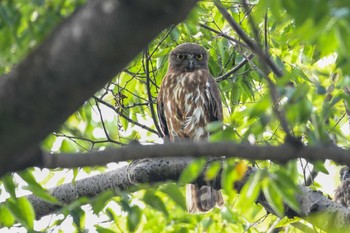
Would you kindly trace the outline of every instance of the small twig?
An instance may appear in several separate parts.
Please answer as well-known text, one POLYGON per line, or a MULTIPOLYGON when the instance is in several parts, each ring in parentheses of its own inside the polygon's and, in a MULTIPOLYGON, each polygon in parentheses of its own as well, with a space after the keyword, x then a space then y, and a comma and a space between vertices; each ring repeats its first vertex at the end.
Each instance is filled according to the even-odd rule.
POLYGON ((215 33, 220 36, 225 38, 231 41, 232 41, 237 44, 245 47, 249 47, 247 45, 236 39, 224 33, 214 29, 204 24, 201 23, 198 25, 206 29, 215 33))
POLYGON ((147 99, 142 97, 143 96, 137 95, 133 92, 124 87, 123 87, 116 83, 112 83, 118 87, 119 91, 120 92, 124 91, 127 92, 133 96, 137 99, 140 99, 146 102, 148 102, 148 100, 147 99))
POLYGON ((229 71, 226 73, 220 76, 215 79, 217 83, 218 82, 222 81, 228 78, 233 74, 239 70, 241 68, 250 60, 254 57, 254 54, 251 53, 238 64, 229 71))
POLYGON ((149 57, 152 57, 154 53, 158 50, 159 47, 170 34, 176 26, 177 25, 173 25, 163 38, 162 38, 152 52, 150 53, 149 57))
POLYGON ((289 128, 288 123, 286 119, 284 110, 283 109, 279 110, 278 108, 279 104, 279 95, 277 89, 275 85, 272 81, 268 76, 264 76, 267 81, 269 88, 271 96, 271 98, 274 104, 273 108, 273 111, 279 120, 282 128, 286 134, 288 139, 292 139, 295 137, 291 135, 291 133, 292 132, 289 128))
MULTIPOLYGON (((123 106, 123 109, 128 109, 136 107, 147 106, 149 106, 149 103, 147 102, 143 103, 134 103, 130 105, 126 106, 123 106)), ((155 101, 151 102, 154 103, 155 103, 155 101)))
POLYGON ((264 40, 265 44, 265 53, 267 54, 269 50, 268 41, 268 19, 267 12, 265 13, 264 24, 264 36, 265 42, 264 40))
POLYGON ((111 138, 110 137, 108 132, 105 126, 104 119, 103 120, 103 115, 99 106, 99 104, 97 100, 96 99, 95 97, 95 103, 99 113, 100 117, 100 118, 104 132, 108 141, 121 145, 123 144, 119 142, 114 140, 111 138))
POLYGON ((99 102, 105 105, 113 110, 119 115, 125 119, 129 122, 135 125, 140 127, 141 128, 149 131, 150 132, 155 134, 159 136, 158 132, 150 128, 145 125, 141 124, 138 122, 133 120, 122 113, 122 110, 119 110, 117 109, 112 105, 94 96, 93 98, 99 102))
POLYGON ((146 82, 147 94, 149 103, 149 107, 151 112, 152 119, 157 130, 159 135, 163 136, 163 134, 160 128, 159 127, 157 118, 154 107, 153 102, 153 98, 151 92, 150 84, 149 65, 149 59, 148 48, 146 48, 144 52, 144 57, 143 61, 144 61, 145 59, 145 63, 143 62, 143 64, 146 75, 146 82))
MULTIPOLYGON (((350 126, 350 110, 348 106, 347 105, 346 103, 345 105, 346 113, 348 117, 348 122, 350 126)), ((344 100, 344 102, 345 102, 345 101, 344 100)))
POLYGON ((242 0, 242 4, 246 12, 248 20, 253 32, 255 40, 257 45, 259 45, 261 44, 260 41, 259 31, 255 24, 254 20, 251 15, 252 6, 250 6, 248 5, 246 0, 242 0))
POLYGON ((53 135, 57 137, 64 137, 65 139, 69 139, 71 141, 79 147, 85 151, 89 151, 89 149, 85 148, 84 146, 77 142, 77 140, 87 141, 91 143, 91 146, 90 151, 93 147, 95 143, 92 140, 88 139, 84 139, 77 137, 72 136, 68 136, 62 133, 60 134, 62 135, 58 135, 58 134, 54 132, 53 135))

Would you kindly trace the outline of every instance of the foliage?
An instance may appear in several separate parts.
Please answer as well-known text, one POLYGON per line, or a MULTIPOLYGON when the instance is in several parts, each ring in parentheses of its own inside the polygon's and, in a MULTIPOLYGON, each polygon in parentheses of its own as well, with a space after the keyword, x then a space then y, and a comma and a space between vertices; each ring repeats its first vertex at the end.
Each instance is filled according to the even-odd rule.
MULTIPOLYGON (((219 82, 224 106, 224 130, 218 130, 221 125, 209 125, 213 141, 226 140, 243 143, 280 145, 285 142, 286 132, 281 126, 281 120, 275 115, 276 111, 282 113, 293 136, 308 145, 328 145, 333 143, 348 148, 349 129, 350 37, 349 21, 350 8, 346 1, 336 0, 287 0, 279 1, 261 0, 251 2, 246 6, 239 1, 223 1, 224 6, 247 34, 269 52, 273 61, 285 74, 280 78, 271 72, 266 76, 264 63, 256 56, 235 72, 219 82), (273 89, 279 95, 277 100, 272 99, 273 89)), ((210 53, 209 68, 214 77, 222 76, 247 58, 252 51, 246 46, 228 39, 200 25, 204 25, 241 41, 237 35, 211 1, 201 1, 184 22, 166 29, 137 57, 103 89, 90 99, 57 130, 43 142, 42 147, 51 152, 70 152, 100 150, 110 147, 117 147, 138 139, 141 143, 157 143, 161 141, 150 106, 155 109, 155 100, 161 81, 167 70, 167 55, 178 43, 193 42, 203 45, 210 53)), ((298 208, 295 198, 297 184, 303 182, 305 173, 313 167, 319 172, 328 172, 321 160, 313 166, 303 161, 301 165, 296 160, 282 166, 268 161, 248 161, 244 162, 259 167, 261 171, 252 176, 239 194, 232 188, 232 183, 240 178, 245 165, 235 166, 236 160, 228 160, 223 166, 223 184, 226 202, 225 207, 202 215, 188 215, 185 210, 183 187, 169 183, 145 188, 135 192, 119 193, 117 197, 104 194, 93 200, 81 200, 62 212, 66 219, 68 215, 73 217, 72 223, 78 232, 85 229, 86 211, 80 206, 87 203, 93 210, 98 222, 93 227, 98 232, 123 232, 128 231, 147 232, 266 232, 277 224, 285 228, 283 232, 302 232, 303 226, 311 225, 300 219, 288 221, 267 214, 262 207, 254 203, 261 190, 276 213, 282 217, 284 212, 283 201, 297 212, 298 208)), ((0 73, 6 73, 35 47, 39 45, 49 32, 84 2, 80 0, 51 1, 31 0, 6 0, 0 6, 0 73)), ((25 198, 16 198, 18 177, 6 177, 1 180, 3 196, 10 197, 0 207, 0 226, 11 227, 17 221, 28 230, 37 229, 34 224, 33 210, 25 198)), ((20 175, 28 190, 51 202, 56 202, 40 187, 53 182, 54 171, 48 172, 43 180, 32 178, 40 172, 31 170, 20 175)), ((205 161, 198 160, 182 173, 181 181, 186 182, 194 179, 202 169, 205 161)), ((207 172, 208 180, 218 174, 218 165, 213 165, 207 172)), ((64 222, 62 218, 44 230, 51 231, 64 222)), ((104 168, 83 168, 84 172, 103 172, 104 168)), ((82 170, 75 170, 72 177, 76 177, 82 170)))

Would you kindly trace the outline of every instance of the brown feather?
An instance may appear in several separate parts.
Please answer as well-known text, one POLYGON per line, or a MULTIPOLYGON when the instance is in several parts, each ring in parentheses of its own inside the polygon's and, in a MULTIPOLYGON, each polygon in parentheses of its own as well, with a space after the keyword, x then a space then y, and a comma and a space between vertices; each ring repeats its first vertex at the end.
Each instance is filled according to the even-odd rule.
MULTIPOLYGON (((204 48, 195 44, 188 43, 177 46, 170 54, 168 71, 163 80, 157 98, 157 109, 161 128, 165 137, 171 141, 186 139, 197 141, 203 140, 207 140, 209 134, 206 130, 206 125, 211 122, 216 121, 221 121, 223 118, 223 112, 219 89, 215 81, 209 72, 207 62, 208 56, 204 48)), ((200 212, 205 212, 217 206, 221 207, 223 204, 223 199, 220 191, 216 190, 209 186, 198 187, 192 184, 187 184, 187 204, 189 213, 200 212)))
POLYGON ((336 188, 334 196, 334 201, 343 205, 343 206, 350 207, 350 168, 348 167, 343 167, 340 172, 340 174, 341 184, 336 188))

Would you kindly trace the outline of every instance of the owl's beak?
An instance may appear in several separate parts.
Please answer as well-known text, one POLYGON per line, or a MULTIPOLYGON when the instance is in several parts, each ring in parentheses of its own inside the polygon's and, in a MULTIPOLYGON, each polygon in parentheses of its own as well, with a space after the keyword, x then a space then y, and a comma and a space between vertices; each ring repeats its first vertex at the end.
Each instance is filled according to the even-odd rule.
POLYGON ((194 69, 194 62, 191 58, 188 62, 188 69, 191 71, 195 70, 194 69))
POLYGON ((187 63, 185 67, 185 68, 187 72, 191 72, 195 70, 195 65, 194 56, 192 54, 188 54, 190 55, 187 55, 187 61, 186 61, 187 63))

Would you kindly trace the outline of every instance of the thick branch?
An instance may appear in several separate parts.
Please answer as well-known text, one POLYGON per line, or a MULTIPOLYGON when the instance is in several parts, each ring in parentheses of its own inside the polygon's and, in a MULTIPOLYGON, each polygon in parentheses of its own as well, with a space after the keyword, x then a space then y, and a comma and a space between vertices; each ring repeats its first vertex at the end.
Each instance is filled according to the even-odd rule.
POLYGON ((45 153, 43 160, 43 167, 50 168, 54 168, 61 167, 68 168, 88 166, 103 165, 110 162, 115 162, 133 160, 147 158, 172 157, 181 157, 185 156, 198 157, 204 156, 215 157, 219 157, 223 155, 227 157, 233 157, 256 160, 269 160, 281 163, 285 163, 290 160, 298 158, 303 158, 312 161, 330 159, 338 163, 350 165, 350 151, 333 146, 326 147, 304 146, 297 147, 289 144, 278 146, 260 146, 245 144, 236 144, 229 142, 218 142, 214 143, 204 142, 179 142, 177 143, 168 143, 160 145, 145 145, 133 144, 128 146, 115 149, 85 153, 65 154, 59 154, 57 155, 45 153))
POLYGON ((147 1, 137 0, 103 0, 95 1, 91 0, 55 29, 49 38, 8 74, 0 77, 0 176, 6 172, 25 168, 40 163, 40 158, 37 148, 41 140, 60 125, 71 114, 106 83, 110 80, 158 34, 166 27, 181 21, 195 4, 197 0, 151 0, 147 1))
MULTIPOLYGON (((179 176, 181 172, 191 160, 190 158, 169 158, 165 159, 156 159, 148 160, 148 159, 136 161, 117 170, 79 180, 74 183, 70 183, 55 187, 48 191, 63 204, 68 204, 81 197, 92 197, 96 196, 102 192, 109 190, 121 191, 126 189, 139 183, 152 183, 170 180, 178 180, 179 176)), ((53 213, 61 208, 61 206, 48 203, 33 195, 27 197, 34 207, 37 219, 39 219, 44 216, 53 213)))
MULTIPOLYGON (((68 204, 80 197, 93 197, 106 190, 113 190, 118 191, 127 189, 132 186, 142 183, 152 183, 166 181, 177 181, 182 170, 191 162, 191 158, 160 158, 156 159, 149 159, 139 160, 132 163, 117 170, 76 181, 74 184, 64 184, 49 191, 63 204, 68 204)), ((300 186, 300 191, 297 197, 301 210, 300 217, 304 218, 320 228, 334 232, 340 232, 350 225, 350 210, 333 202, 322 195, 322 193, 314 191, 304 186, 300 186), (316 218, 314 218, 314 214, 323 214, 325 218, 320 221, 316 218)), ((37 218, 50 214, 58 210, 60 206, 47 203, 32 195, 27 197, 33 205, 37 218)), ((265 209, 269 214, 274 212, 262 194, 257 200, 265 209)), ((245 183, 248 177, 255 169, 248 169, 246 178, 236 183, 235 186, 239 191, 245 183)), ((285 215, 291 216, 289 208, 287 208, 285 215)))

